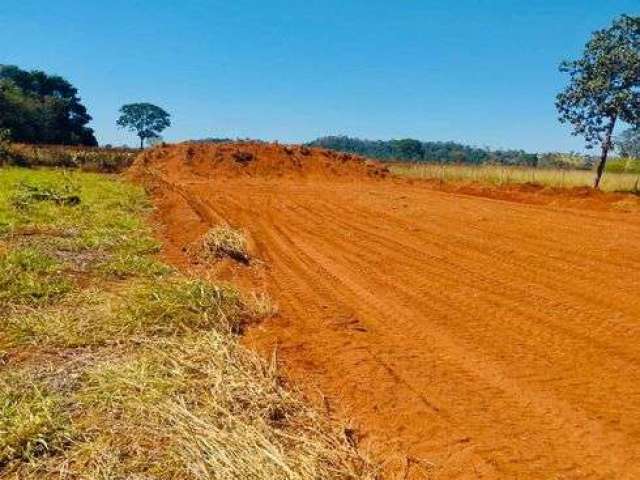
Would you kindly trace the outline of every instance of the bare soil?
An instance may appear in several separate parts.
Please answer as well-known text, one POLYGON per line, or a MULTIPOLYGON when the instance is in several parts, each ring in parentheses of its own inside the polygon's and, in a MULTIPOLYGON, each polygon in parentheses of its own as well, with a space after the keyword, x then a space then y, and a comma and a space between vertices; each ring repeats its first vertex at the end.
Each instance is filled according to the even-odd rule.
POLYGON ((386 463, 385 472, 407 478, 465 479, 469 478, 640 479, 640 211, 634 196, 610 197, 584 192, 549 192, 526 186, 449 191, 433 183, 389 178, 384 169, 354 156, 344 160, 331 152, 267 145, 180 146, 153 150, 138 159, 131 172, 154 189, 168 260, 200 274, 227 277, 250 288, 267 289, 280 306, 280 314, 251 329, 244 341, 269 355, 275 347, 288 375, 312 394, 321 390, 336 415, 351 418, 376 458, 386 463), (221 220, 246 230, 253 259, 248 266, 234 263, 203 264, 186 254, 184 249, 221 220))

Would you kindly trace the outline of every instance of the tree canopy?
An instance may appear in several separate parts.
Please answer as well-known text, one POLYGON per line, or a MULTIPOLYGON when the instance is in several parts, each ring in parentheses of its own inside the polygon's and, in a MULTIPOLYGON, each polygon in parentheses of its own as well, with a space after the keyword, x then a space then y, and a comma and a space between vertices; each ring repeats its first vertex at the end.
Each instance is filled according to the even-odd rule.
POLYGON ((560 116, 560 122, 572 124, 574 135, 580 135, 585 138, 587 148, 601 147, 601 156, 594 184, 598 188, 609 152, 613 145, 613 133, 617 122, 622 121, 635 126, 640 125, 640 18, 623 15, 615 20, 610 27, 594 32, 590 40, 586 43, 582 57, 578 60, 561 62, 560 70, 569 75, 568 85, 557 97, 556 105, 560 116))
POLYGON ((394 160, 420 162, 481 164, 486 163, 528 165, 536 165, 539 157, 535 154, 527 153, 521 150, 493 150, 468 146, 454 142, 423 142, 413 139, 391 140, 387 141, 377 140, 366 140, 344 136, 328 136, 319 138, 309 143, 307 145, 353 153, 382 160, 394 160))
POLYGON ((145 140, 158 137, 163 130, 171 126, 170 115, 163 109, 155 105, 148 103, 135 103, 122 106, 120 110, 120 116, 116 124, 120 126, 136 133, 140 140, 140 149, 144 148, 144 144, 145 140))
POLYGON ((40 70, 26 71, 11 65, 0 65, 0 129, 7 130, 12 141, 25 143, 79 145, 97 145, 93 130, 86 125, 92 120, 78 95, 77 89, 62 77, 48 74, 40 70))

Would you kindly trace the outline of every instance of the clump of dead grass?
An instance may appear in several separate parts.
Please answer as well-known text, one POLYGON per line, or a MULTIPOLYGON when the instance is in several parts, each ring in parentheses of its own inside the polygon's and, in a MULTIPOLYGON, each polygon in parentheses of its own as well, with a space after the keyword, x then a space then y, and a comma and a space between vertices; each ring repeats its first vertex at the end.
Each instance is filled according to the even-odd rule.
POLYGON ((265 292, 255 292, 255 291, 246 297, 245 302, 249 310, 254 317, 258 319, 263 319, 275 316, 279 311, 279 305, 265 292))
POLYGON ((246 236, 242 232, 228 225, 224 224, 210 229, 204 236, 202 240, 202 255, 206 258, 219 258, 229 257, 238 261, 245 263, 249 262, 249 256, 246 236))

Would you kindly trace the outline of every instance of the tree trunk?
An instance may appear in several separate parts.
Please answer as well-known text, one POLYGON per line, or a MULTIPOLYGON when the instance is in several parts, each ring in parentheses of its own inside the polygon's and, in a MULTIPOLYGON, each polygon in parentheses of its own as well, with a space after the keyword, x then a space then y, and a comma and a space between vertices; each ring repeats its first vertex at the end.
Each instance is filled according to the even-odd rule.
POLYGON ((141 134, 140 136, 140 150, 143 150, 144 148, 144 138, 141 134))
POLYGON ((611 121, 606 133, 605 139, 602 145, 602 151, 599 164, 598 164, 596 176, 594 182, 594 188, 598 190, 600 183, 606 164, 609 152, 611 148, 612 144, 612 136, 615 126, 617 118, 615 115, 611 120, 611 121))

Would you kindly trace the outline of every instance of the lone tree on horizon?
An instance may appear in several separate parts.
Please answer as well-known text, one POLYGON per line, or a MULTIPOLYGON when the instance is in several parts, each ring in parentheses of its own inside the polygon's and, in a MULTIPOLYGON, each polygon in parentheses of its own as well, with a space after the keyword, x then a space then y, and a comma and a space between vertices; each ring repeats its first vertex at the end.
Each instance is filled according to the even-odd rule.
POLYGON ((562 123, 570 123, 573 127, 573 135, 584 135, 588 149, 600 146, 601 154, 594 182, 594 189, 599 187, 609 153, 613 146, 613 132, 619 120, 634 126, 640 126, 640 17, 624 15, 614 20, 610 27, 594 32, 591 38, 586 44, 582 57, 578 60, 561 62, 560 71, 570 75, 569 85, 557 97, 556 105, 562 123))
POLYGON ((135 132, 140 139, 140 149, 143 150, 145 140, 152 138, 158 137, 163 130, 171 126, 170 115, 166 111, 159 107, 149 103, 134 103, 122 106, 120 110, 120 116, 117 121, 117 125, 128 130, 135 132))

